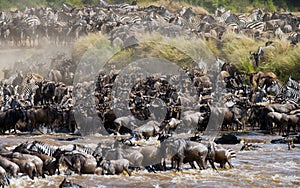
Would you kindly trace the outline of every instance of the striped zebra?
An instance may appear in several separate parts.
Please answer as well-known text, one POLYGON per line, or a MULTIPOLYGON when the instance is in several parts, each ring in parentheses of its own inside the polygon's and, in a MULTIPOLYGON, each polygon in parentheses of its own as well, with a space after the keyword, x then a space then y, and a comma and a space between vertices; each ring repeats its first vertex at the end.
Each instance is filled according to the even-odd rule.
POLYGON ((4 25, 10 23, 13 19, 13 18, 10 12, 2 12, 1 10, 0 15, 0 25, 4 25))
POLYGON ((295 80, 293 80, 290 76, 286 84, 286 86, 297 90, 300 90, 300 83, 295 80))
POLYGON ((41 22, 39 18, 35 15, 28 15, 22 20, 28 25, 26 26, 33 27, 41 24, 41 22))
POLYGON ((23 99, 28 100, 32 100, 33 97, 32 97, 35 93, 36 89, 40 88, 38 83, 42 81, 43 77, 37 74, 31 73, 32 74, 27 74, 27 75, 23 80, 23 81, 21 85, 21 95, 23 99))
POLYGON ((140 19, 142 18, 137 15, 130 16, 128 15, 122 15, 124 16, 120 16, 119 21, 120 19, 120 23, 124 24, 122 25, 129 24, 140 24, 142 20, 140 19))
POLYGON ((231 16, 231 12, 232 11, 228 10, 223 13, 218 17, 215 18, 221 23, 224 23, 225 24, 227 19, 231 16))
POLYGON ((251 14, 248 15, 248 20, 251 21, 262 21, 263 15, 263 11, 261 9, 257 8, 257 9, 252 10, 251 14))
POLYGON ((245 14, 241 14, 237 16, 239 20, 240 26, 242 28, 243 28, 247 25, 246 24, 250 22, 248 17, 249 16, 245 14))
POLYGON ((22 37, 23 45, 27 46, 28 45, 31 47, 35 46, 36 39, 38 39, 38 34, 37 29, 41 24, 41 22, 39 18, 35 15, 26 15, 21 21, 21 25, 23 33, 22 37))
POLYGON ((295 44, 299 42, 300 40, 300 33, 298 32, 292 32, 290 33, 289 34, 287 40, 290 40, 291 42, 291 43, 295 44))
POLYGON ((285 99, 294 100, 292 101, 298 102, 298 101, 300 98, 300 83, 294 80, 290 77, 289 78, 284 87, 284 89, 282 93, 282 97, 285 99))
POLYGON ((264 30, 265 26, 265 22, 259 21, 252 21, 254 22, 247 23, 245 27, 247 29, 255 30, 258 31, 262 32, 264 30))
POLYGON ((56 146, 49 145, 44 143, 40 141, 33 141, 29 147, 28 148, 29 150, 40 153, 40 154, 44 154, 49 156, 53 156, 53 154, 57 151, 58 147, 56 146))
POLYGON ((82 153, 90 155, 93 155, 94 154, 94 150, 92 148, 78 144, 73 144, 73 152, 74 150, 79 152, 82 153))
POLYGON ((300 98, 300 90, 292 88, 288 86, 284 87, 287 89, 284 90, 282 95, 284 99, 288 99, 293 101, 298 102, 300 98))

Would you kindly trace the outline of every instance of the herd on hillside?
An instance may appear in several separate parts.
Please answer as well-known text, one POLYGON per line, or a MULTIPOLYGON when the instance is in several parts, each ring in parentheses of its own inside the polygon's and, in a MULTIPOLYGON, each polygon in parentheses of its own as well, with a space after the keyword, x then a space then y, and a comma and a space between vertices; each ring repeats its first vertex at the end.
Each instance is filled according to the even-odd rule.
POLYGON ((198 13, 191 7, 181 7, 175 11, 171 11, 163 6, 155 6, 141 7, 134 0, 132 4, 121 4, 111 5, 102 0, 97 4, 89 7, 75 8, 67 4, 63 4, 62 8, 53 8, 49 7, 39 8, 27 8, 23 11, 18 10, 4 11, 0 11, 0 30, 1 44, 6 47, 39 46, 43 39, 48 39, 55 44, 66 45, 76 40, 81 36, 99 32, 111 35, 111 42, 118 41, 125 43, 127 39, 132 35, 126 30, 131 30, 149 32, 157 31, 166 36, 175 37, 179 35, 183 32, 187 33, 190 37, 212 38, 218 40, 222 40, 223 33, 232 32, 243 34, 256 39, 265 41, 271 38, 278 38, 282 40, 289 40, 294 46, 300 41, 300 16, 285 12, 265 12, 261 9, 255 9, 248 13, 236 14, 224 8, 217 8, 214 14, 202 13, 198 13), (127 28, 121 33, 115 36, 114 33, 119 32, 118 29, 127 28))

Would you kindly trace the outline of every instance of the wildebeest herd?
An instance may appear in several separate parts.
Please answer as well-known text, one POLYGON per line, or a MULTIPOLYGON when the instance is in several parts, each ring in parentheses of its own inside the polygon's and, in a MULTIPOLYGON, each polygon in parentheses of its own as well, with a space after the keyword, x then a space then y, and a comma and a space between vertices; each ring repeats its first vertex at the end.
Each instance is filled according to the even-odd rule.
MULTIPOLYGON (((0 11, 0 32, 1 42, 3 46, 37 46, 45 38, 50 39, 53 43, 67 45, 82 36, 94 32, 110 33, 114 29, 125 24, 130 29, 137 29, 142 25, 147 32, 159 31, 165 35, 172 36, 178 36, 181 29, 177 28, 183 28, 189 33, 198 37, 211 38, 221 40, 224 33, 230 31, 247 35, 255 38, 259 40, 263 40, 275 37, 284 40, 290 40, 292 44, 297 44, 300 39, 299 29, 300 17, 287 12, 275 12, 273 13, 265 12, 261 9, 254 9, 248 14, 236 14, 223 8, 217 8, 214 15, 206 12, 197 13, 192 7, 183 7, 173 12, 162 6, 157 6, 139 7, 135 0, 132 4, 121 4, 111 5, 101 0, 97 5, 86 7, 76 8, 66 4, 61 8, 53 8, 49 7, 41 8, 28 8, 23 11, 18 10, 12 11, 0 11)), ((111 33, 111 40, 117 42, 125 43, 130 36, 125 32, 118 31, 111 33)), ((261 51, 255 54, 260 56, 261 51)))
MULTIPOLYGON (((112 148, 100 144, 94 148, 74 144, 72 148, 62 148, 37 141, 23 143, 10 150, 1 148, 0 167, 2 185, 9 185, 9 177, 17 177, 19 172, 26 174, 31 178, 60 173, 59 166, 62 163, 75 173, 104 174, 119 174, 125 171, 131 176, 132 171, 144 168, 153 171, 168 169, 164 159, 171 159, 171 168, 182 169, 182 163, 189 163, 192 168, 196 168, 194 161, 201 170, 206 169, 208 160, 213 169, 217 169, 213 163, 219 163, 221 168, 225 168, 226 163, 232 168, 230 159, 235 157, 235 152, 209 141, 203 141, 198 135, 205 131, 215 108, 219 108, 213 105, 216 99, 222 99, 224 106, 220 107, 224 115, 220 129, 227 131, 257 130, 272 134, 276 133, 289 135, 291 131, 298 132, 300 121, 299 104, 300 100, 300 83, 290 77, 286 83, 281 82, 273 72, 242 73, 233 65, 217 58, 210 70, 202 69, 200 65, 194 68, 183 68, 185 77, 170 75, 155 75, 139 80, 140 74, 128 74, 117 90, 122 97, 122 89, 132 85, 125 80, 131 80, 136 82, 125 101, 120 98, 113 98, 114 84, 121 71, 113 68, 109 73, 100 69, 96 80, 73 84, 77 63, 65 55, 59 54, 53 58, 48 78, 42 76, 27 69, 16 73, 7 71, 1 85, 0 129, 2 134, 24 132, 38 132, 45 133, 45 131, 81 134, 94 133, 105 133, 117 135, 127 135, 127 138, 116 141, 112 148), (140 146, 138 142, 143 139, 157 139, 157 144, 140 146), (189 139, 178 138, 176 133, 188 132, 197 134, 189 139), (190 82, 194 93, 187 93, 190 82), (130 114, 119 112, 126 107, 130 114), (166 115, 160 120, 156 119, 162 114, 166 115), (163 109, 160 102, 164 103, 163 109)), ((233 14, 223 9, 217 9, 215 15, 198 14, 192 9, 183 7, 174 14, 163 7, 152 6, 141 8, 134 4, 110 5, 101 0, 97 6, 76 9, 66 4, 62 9, 46 8, 28 9, 23 12, 19 11, 1 12, 1 41, 4 46, 33 46, 44 37, 55 43, 66 45, 81 35, 100 31, 108 35, 112 45, 130 46, 134 37, 130 34, 139 31, 139 25, 143 25, 143 32, 159 31, 164 36, 175 37, 183 30, 193 36, 222 40, 222 35, 229 30, 251 35, 259 41, 273 37, 290 40, 292 45, 296 45, 299 40, 299 17, 286 13, 265 13, 256 8, 251 14, 233 14)), ((252 54, 257 66, 264 47, 260 47, 257 53, 252 54)), ((268 41, 266 47, 273 45, 268 41)))

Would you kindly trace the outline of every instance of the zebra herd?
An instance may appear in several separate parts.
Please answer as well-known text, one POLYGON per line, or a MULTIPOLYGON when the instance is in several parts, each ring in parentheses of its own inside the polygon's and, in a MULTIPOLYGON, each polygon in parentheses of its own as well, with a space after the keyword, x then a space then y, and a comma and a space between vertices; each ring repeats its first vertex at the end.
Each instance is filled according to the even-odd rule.
POLYGON ((169 36, 177 36, 178 28, 183 29, 192 36, 209 38, 222 39, 223 34, 229 31, 248 35, 257 39, 264 39, 274 37, 284 40, 289 40, 295 45, 300 39, 299 29, 300 25, 300 17, 291 13, 281 12, 268 13, 260 9, 254 9, 250 13, 236 14, 223 8, 217 8, 214 14, 198 13, 191 7, 185 7, 183 6, 176 11, 171 11, 162 6, 157 6, 139 7, 135 0, 132 4, 121 4, 111 5, 102 0, 97 4, 89 7, 75 8, 65 3, 61 8, 54 8, 48 7, 42 8, 28 8, 23 11, 18 10, 12 11, 0 11, 0 34, 2 46, 38 46, 42 40, 47 39, 56 44, 65 45, 69 44, 81 36, 99 32, 108 33, 112 30, 121 26, 136 27, 143 26, 144 30, 150 32, 155 30, 169 36))

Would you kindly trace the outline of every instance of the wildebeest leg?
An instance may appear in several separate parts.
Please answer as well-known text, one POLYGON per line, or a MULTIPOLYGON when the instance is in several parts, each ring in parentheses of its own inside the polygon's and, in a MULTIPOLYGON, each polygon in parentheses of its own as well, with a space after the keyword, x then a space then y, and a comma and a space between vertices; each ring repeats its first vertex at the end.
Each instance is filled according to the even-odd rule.
POLYGON ((228 159, 227 163, 229 164, 230 168, 234 168, 234 167, 228 159))
MULTIPOLYGON (((196 167, 194 163, 195 162, 189 162, 190 165, 192 169, 196 169, 196 167)), ((197 164, 199 165, 198 162, 197 164)))
POLYGON ((147 172, 151 172, 156 173, 155 169, 151 166, 146 166, 145 168, 149 171, 147 172))
POLYGON ((214 170, 217 170, 214 164, 214 161, 210 160, 209 161, 210 164, 214 170))
POLYGON ((207 168, 207 164, 206 157, 202 156, 201 158, 202 166, 203 164, 203 169, 206 169, 207 168))
POLYGON ((182 167, 184 156, 180 156, 178 161, 177 162, 177 169, 178 171, 182 171, 182 167))
POLYGON ((127 166, 124 170, 126 171, 129 176, 131 176, 131 172, 129 170, 127 166))
POLYGON ((81 164, 80 159, 75 159, 75 162, 74 160, 72 165, 76 173, 77 172, 80 176, 81 174, 81 164))
POLYGON ((199 160, 196 161, 196 162, 199 167, 200 170, 203 170, 204 168, 202 162, 199 160))
POLYGON ((164 158, 163 163, 163 171, 166 171, 167 170, 166 166, 166 162, 164 158))

